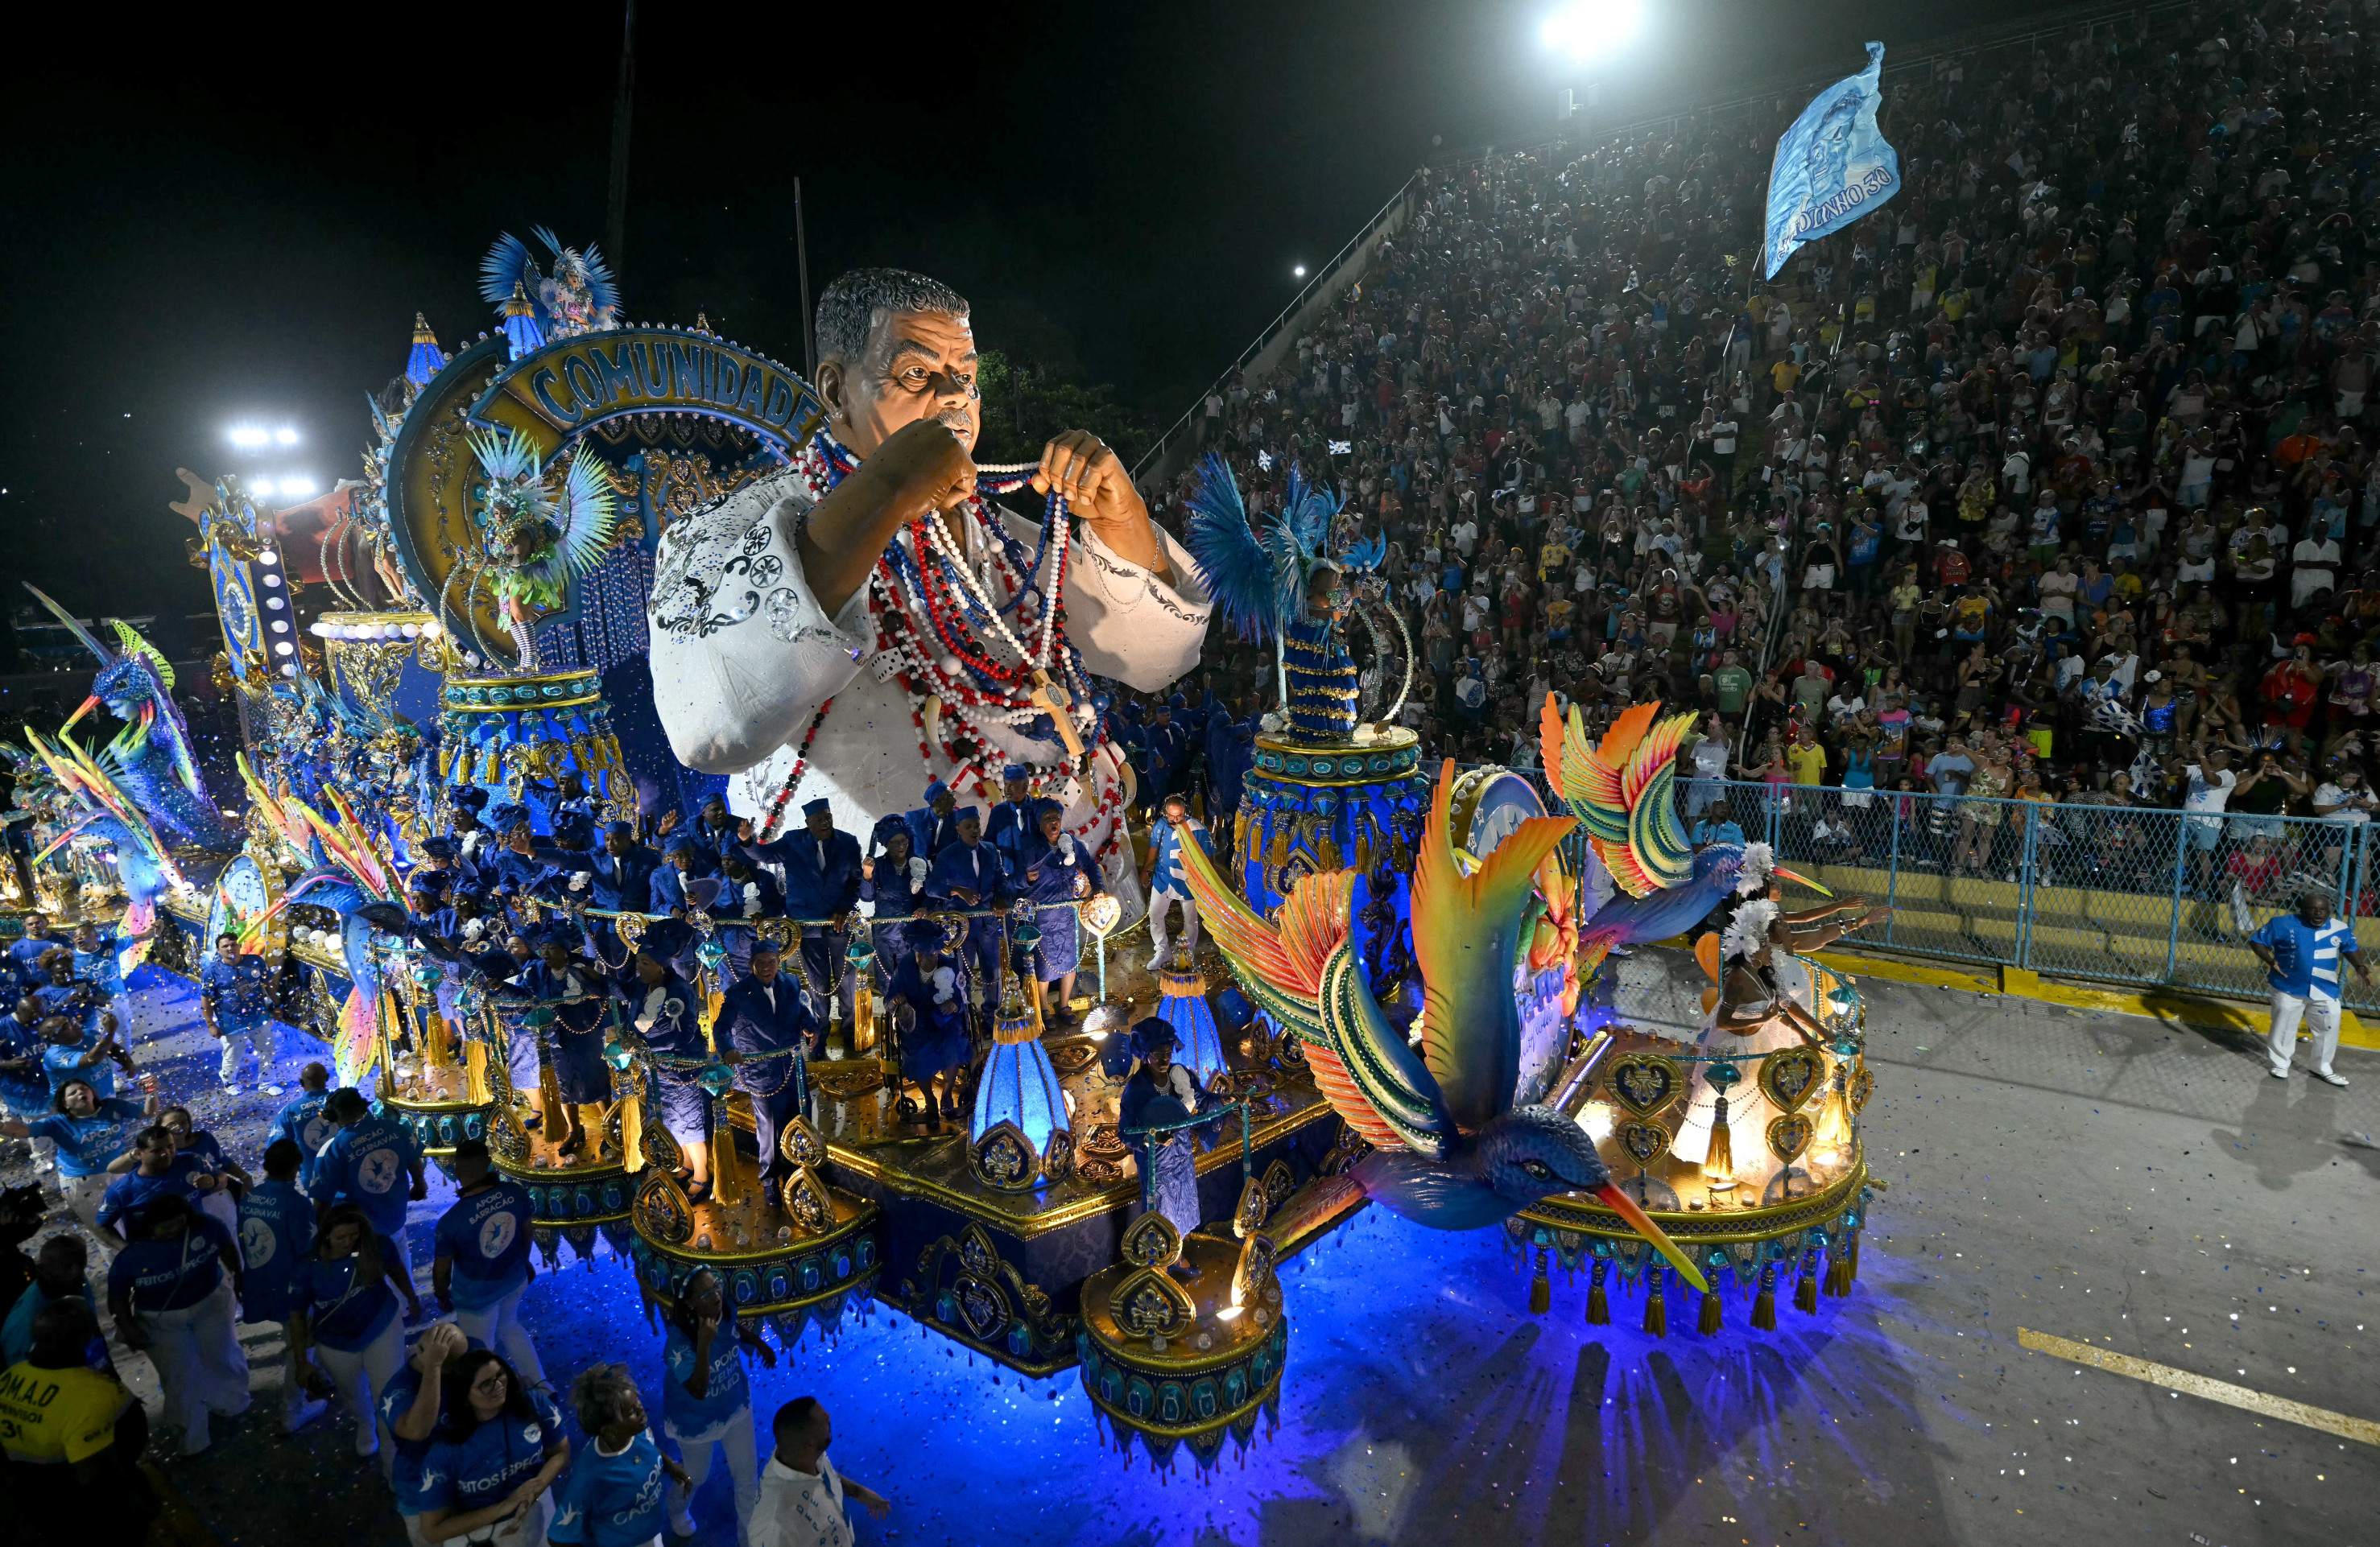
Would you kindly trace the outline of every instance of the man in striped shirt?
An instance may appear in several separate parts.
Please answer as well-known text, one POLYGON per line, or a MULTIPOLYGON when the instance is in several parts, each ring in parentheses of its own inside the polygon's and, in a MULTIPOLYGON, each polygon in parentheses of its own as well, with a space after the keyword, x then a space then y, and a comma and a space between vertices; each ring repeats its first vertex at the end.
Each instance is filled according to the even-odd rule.
POLYGON ((2319 886, 2307 886, 2297 892, 2294 912, 2276 915, 2248 939, 2248 946, 2266 969, 2271 993, 2268 1045, 2271 1076, 2288 1079, 2301 1021, 2310 1023, 2315 1040, 2314 1077, 2338 1087, 2349 1082, 2331 1068, 2340 1032, 2340 973, 2342 955, 2367 985, 2372 973, 2360 955, 2352 925, 2333 913, 2330 894, 2319 886))

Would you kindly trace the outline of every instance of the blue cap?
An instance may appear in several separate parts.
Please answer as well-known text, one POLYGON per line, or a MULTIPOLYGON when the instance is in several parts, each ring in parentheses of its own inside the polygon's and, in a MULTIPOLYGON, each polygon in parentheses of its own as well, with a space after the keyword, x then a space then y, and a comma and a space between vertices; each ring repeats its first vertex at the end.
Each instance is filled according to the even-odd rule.
POLYGON ((764 955, 782 955, 783 945, 771 937, 755 932, 749 949, 749 954, 754 957, 764 955))
POLYGON ((908 838, 913 836, 906 823, 898 814, 889 814, 880 817, 874 825, 871 834, 874 842, 880 844, 893 835, 908 838))
POLYGON ((1059 801, 1051 798, 1040 798, 1034 803, 1034 814, 1037 820, 1051 815, 1062 816, 1063 807, 1059 801))
POLYGON ((962 804, 954 807, 952 816, 954 821, 965 821, 970 819, 981 820, 980 809, 973 804, 962 804))
POLYGON ((1016 781, 1028 780, 1031 772, 1025 767, 1012 764, 1003 767, 1002 777, 1004 781, 1016 781))
POLYGON ((456 845, 451 837, 439 835, 427 838, 422 846, 424 854, 429 857, 443 860, 451 860, 456 856, 456 845))
POLYGON ((727 809, 728 803, 725 793, 722 791, 713 791, 705 795, 700 804, 700 809, 706 811, 716 805, 723 811, 727 809))
POLYGON ((1187 708, 1187 700, 1185 695, 1177 692, 1170 696, 1166 702, 1166 707, 1174 709, 1187 708))
POLYGON ((938 949, 942 946, 945 937, 944 926, 933 919, 918 918, 910 920, 904 929, 904 940, 913 947, 930 946, 938 949))
POLYGON ((814 816, 832 811, 832 802, 827 797, 817 797, 804 803, 803 809, 805 816, 814 816))
POLYGON ((454 792, 450 803, 456 808, 476 813, 487 807, 491 798, 487 790, 475 786, 464 786, 454 792))
POLYGON ((668 834, 662 845, 662 851, 665 855, 686 852, 694 852, 699 850, 699 845, 691 834, 681 830, 668 834))
POLYGON ((516 827, 530 825, 530 814, 527 806, 518 803, 509 801, 496 805, 490 814, 491 822, 499 830, 507 832, 516 827))
POLYGON ((424 870, 418 870, 408 879, 408 890, 435 896, 450 879, 445 873, 424 870))
POLYGON ((624 838, 633 838, 635 829, 631 821, 615 819, 605 826, 606 836, 624 838))
POLYGON ((929 804, 941 798, 949 792, 948 788, 939 777, 929 777, 925 786, 924 798, 929 804))

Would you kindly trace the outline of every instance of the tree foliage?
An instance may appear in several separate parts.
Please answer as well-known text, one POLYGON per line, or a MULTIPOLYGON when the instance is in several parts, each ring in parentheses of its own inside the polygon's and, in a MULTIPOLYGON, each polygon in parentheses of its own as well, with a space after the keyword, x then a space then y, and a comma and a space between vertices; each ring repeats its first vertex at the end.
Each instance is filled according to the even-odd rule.
POLYGON ((1050 438, 1069 429, 1089 429, 1111 446, 1129 467, 1156 441, 1158 428, 1143 414, 1122 402, 1111 383, 1085 384, 1035 361, 997 350, 985 350, 978 357, 978 379, 982 395, 982 434, 977 459, 986 463, 1014 463, 1037 459, 1050 438))

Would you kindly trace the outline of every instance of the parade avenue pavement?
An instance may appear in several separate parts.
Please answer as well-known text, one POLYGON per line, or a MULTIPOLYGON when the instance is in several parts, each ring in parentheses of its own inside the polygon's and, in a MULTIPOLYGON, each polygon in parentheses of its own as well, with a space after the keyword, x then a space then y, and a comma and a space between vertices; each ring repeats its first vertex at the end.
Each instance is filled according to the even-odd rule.
MULTIPOLYGON (((1643 1334, 1636 1295, 1612 1295, 1613 1326, 1584 1323, 1585 1278, 1555 1277, 1552 1311, 1528 1314, 1528 1275, 1498 1230, 1443 1236, 1371 1208, 1283 1269, 1291 1334, 1279 1429, 1202 1480, 1184 1454, 1168 1479, 1102 1444, 1075 1375, 1022 1381, 881 1308, 830 1345, 814 1332, 772 1372, 751 1370, 757 1410, 813 1392, 833 1413, 836 1466, 894 1501, 888 1522, 858 1521, 862 1542, 1148 1544, 1500 1543, 2328 1543, 2380 1542, 2373 1503, 2380 1474, 2371 1371, 2380 1323, 2369 1260, 2380 1183, 2380 1059, 2342 1054, 2351 1089, 2268 1078, 2248 1031, 2228 1033, 1922 986, 1866 983, 1876 1092, 1862 1120, 1876 1195, 1853 1293, 1803 1314, 1780 1291, 1777 1331, 1754 1333, 1735 1299, 1720 1335, 1697 1336, 1690 1300, 1673 1299, 1666 1340, 1643 1334), (2242 1388, 2235 1404, 2169 1389, 2127 1359, 2082 1362, 2091 1349, 2242 1388), (2341 1434, 2281 1416, 2289 1403, 2367 1421, 2341 1434)), ((386 1490, 335 1415, 290 1440, 275 1434, 281 1331, 244 1326, 257 1400, 202 1458, 157 1458, 187 1512, 182 1538, 229 1543, 403 1542, 386 1490)), ((661 1352, 625 1268, 609 1256, 540 1271, 523 1311, 557 1380, 598 1359, 625 1359, 658 1410, 661 1352)), ((221 1096, 188 985, 144 970, 136 1016, 141 1058, 251 1170, 273 1096, 221 1096)), ((695 1504, 707 1544, 735 1540, 725 1467, 695 1504)), ((437 1172, 410 1225, 426 1303, 430 1226, 454 1194, 437 1172)), ((286 1085, 320 1045, 287 1032, 274 1078, 286 1085)), ((1683 959, 1645 950, 1620 970, 1675 981, 1683 959)), ((148 1360, 118 1351, 126 1377, 154 1406, 148 1360)))

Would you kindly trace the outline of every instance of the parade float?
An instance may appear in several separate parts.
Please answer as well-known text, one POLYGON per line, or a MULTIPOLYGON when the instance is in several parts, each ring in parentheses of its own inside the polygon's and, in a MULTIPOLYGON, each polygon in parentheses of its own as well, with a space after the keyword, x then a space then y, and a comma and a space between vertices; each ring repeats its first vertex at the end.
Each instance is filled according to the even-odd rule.
MULTIPOLYGON (((596 822, 694 810, 708 784, 674 760, 652 711, 647 617, 657 543, 674 523, 795 457, 822 410, 796 373, 709 330, 627 324, 601 259, 539 233, 492 249, 480 276, 498 327, 447 357, 419 318, 403 373, 376 393, 363 477, 310 513, 267 510, 227 477, 182 502, 222 629, 213 676, 238 711, 242 809, 217 805, 175 707, 173 672, 129 628, 79 633, 99 668, 86 708, 19 755, 13 812, 31 840, 0 879, 0 909, 120 918, 127 956, 196 976, 225 939, 277 968, 281 1015, 331 1044, 340 1082, 369 1089, 436 1157, 472 1139, 530 1193, 540 1248, 625 1260, 656 1298, 710 1268, 742 1311, 792 1336, 883 1303, 970 1350, 1036 1378, 1072 1369, 1120 1443, 1207 1465, 1278 1406, 1294 1313, 1277 1266, 1373 1200, 1438 1228, 1501 1228, 1548 1308, 1553 1268, 1588 1271, 1587 1322, 1632 1289, 1657 1333, 1680 1286, 1700 1295, 1698 1325, 1718 1332, 1730 1294, 1765 1327, 1786 1280, 1803 1307, 1851 1282, 1868 1188, 1857 1125, 1870 1085, 1857 990, 1807 957, 1830 925, 1778 912, 1766 850, 1689 849, 1670 802, 1681 721, 1640 706, 1597 743, 1548 709, 1543 762, 1559 810, 1519 771, 1434 769, 1395 717, 1412 676, 1412 645, 1370 578, 1381 543, 1334 544, 1337 501, 1293 475, 1279 509, 1250 512, 1220 461, 1205 467, 1188 543, 1225 623, 1272 655, 1279 704, 1262 724, 1227 857, 1184 850, 1213 954, 1109 979, 1111 896, 1073 903, 1099 950, 1099 1003, 1077 1032, 1055 1035, 1014 992, 996 1007, 960 1131, 921 1130, 900 1092, 901 1025, 870 990, 871 934, 850 919, 741 918, 733 897, 692 899, 683 917, 698 1052, 651 1045, 605 994, 526 994, 409 914, 407 884, 459 809, 510 808, 529 853, 552 852, 565 807, 596 822), (763 1179, 759 1110, 729 1066, 720 999, 761 937, 800 960, 810 931, 848 942, 831 1055, 805 1067, 809 1112, 771 1135, 784 1174, 763 1179), (1691 934, 1717 909, 1733 919, 1696 957, 1709 985, 1700 1030, 1636 1026, 1591 993, 1607 950, 1691 934), (1144 1015, 1173 1026, 1207 1096, 1195 1116, 1122 1127, 1127 1028, 1144 1015), (652 1096, 663 1076, 708 1092, 709 1186, 695 1189, 652 1096), (566 1112, 553 1076, 561 1036, 600 1037, 604 1078, 566 1112), (1223 1020, 1207 992, 1226 969, 1257 1013, 1223 1020), (126 726, 102 756, 76 739, 99 707, 126 726), (1619 891, 1592 909, 1586 876, 1600 867, 1619 891)), ((513 927, 558 928, 615 971, 659 916, 523 897, 513 927)), ((1011 944, 1031 947, 1032 908, 1013 919, 1011 944)), ((974 920, 940 918, 954 944, 974 920)))

